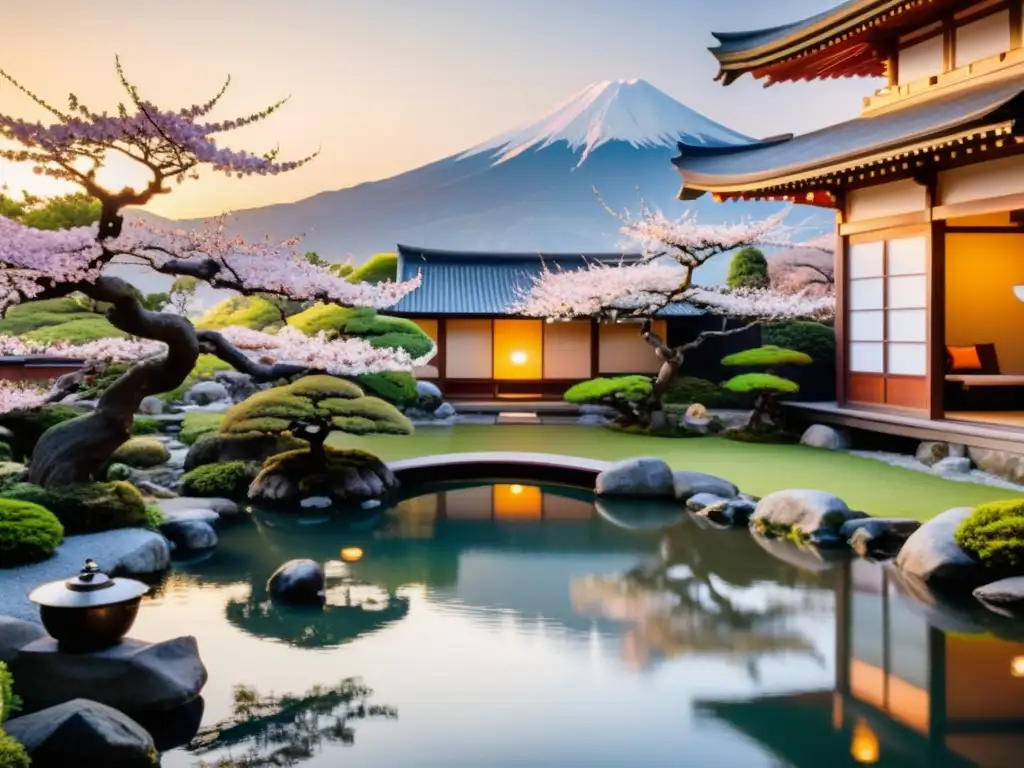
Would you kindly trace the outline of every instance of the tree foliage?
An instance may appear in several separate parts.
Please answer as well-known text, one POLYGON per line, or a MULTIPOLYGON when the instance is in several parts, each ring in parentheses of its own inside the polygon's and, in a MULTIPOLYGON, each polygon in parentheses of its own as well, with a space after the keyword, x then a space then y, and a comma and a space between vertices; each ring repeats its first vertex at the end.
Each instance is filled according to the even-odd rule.
POLYGON ((755 247, 743 247, 734 254, 730 263, 727 283, 730 288, 743 288, 760 289, 769 288, 770 282, 768 264, 762 251, 755 247))
POLYGON ((807 365, 813 362, 810 356, 802 352, 770 345, 766 345, 730 354, 721 360, 723 365, 731 367, 774 367, 788 365, 807 365))

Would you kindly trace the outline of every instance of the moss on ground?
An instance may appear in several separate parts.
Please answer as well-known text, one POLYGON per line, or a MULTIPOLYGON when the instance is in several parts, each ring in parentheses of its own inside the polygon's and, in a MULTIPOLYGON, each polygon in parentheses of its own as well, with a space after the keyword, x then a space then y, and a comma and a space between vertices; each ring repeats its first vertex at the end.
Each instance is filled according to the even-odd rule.
POLYGON ((42 561, 51 557, 63 538, 64 529, 57 517, 45 508, 37 504, 25 501, 0 498, 0 562, 5 567, 13 567, 42 561))
POLYGON ((249 485, 258 472, 258 466, 251 462, 241 461, 232 461, 201 466, 185 474, 181 481, 181 491, 183 496, 214 497, 221 497, 238 500, 246 498, 249 485))
POLYGON ((179 441, 186 445, 192 445, 205 435, 216 433, 219 429, 224 419, 224 413, 199 411, 193 410, 185 414, 178 437, 179 441))
POLYGON ((52 512, 63 525, 65 533, 70 535, 99 532, 125 527, 144 526, 146 522, 145 502, 140 492, 131 484, 121 481, 77 484, 55 488, 44 488, 28 483, 18 483, 4 489, 0 495, 4 498, 26 501, 37 504, 52 512))

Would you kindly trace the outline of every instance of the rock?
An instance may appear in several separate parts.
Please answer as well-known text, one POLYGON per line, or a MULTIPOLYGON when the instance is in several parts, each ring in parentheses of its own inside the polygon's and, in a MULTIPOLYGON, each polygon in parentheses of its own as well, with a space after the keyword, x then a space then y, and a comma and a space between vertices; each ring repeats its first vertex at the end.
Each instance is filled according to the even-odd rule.
POLYGON ((706 507, 727 501, 727 499, 712 493, 703 492, 697 493, 691 496, 686 500, 685 505, 690 511, 698 512, 706 507))
POLYGON ((177 494, 173 491, 165 487, 147 480, 140 480, 134 483, 135 487, 143 493, 158 499, 165 499, 176 498, 177 494))
POLYGON ((153 768, 156 749, 152 737, 144 728, 117 710, 95 701, 81 698, 76 699, 24 716, 9 720, 4 727, 8 734, 24 746, 31 759, 33 768, 65 768, 69 766, 101 766, 108 768, 153 768))
MULTIPOLYGON (((697 511, 697 514, 721 526, 738 527, 747 526, 756 507, 755 503, 745 499, 738 498, 729 500, 722 499, 697 511)), ((690 502, 699 497, 699 495, 690 498, 690 502)))
POLYGON ((828 450, 848 450, 851 445, 850 435, 844 430, 838 430, 832 427, 820 424, 813 424, 803 433, 800 443, 806 446, 828 450))
POLYGON ((294 451, 268 459, 248 490, 249 498, 256 502, 269 503, 293 510, 302 499, 312 496, 327 496, 338 506, 386 495, 398 487, 398 481, 391 470, 379 458, 363 451, 327 449, 323 459, 311 459, 308 450, 294 451))
POLYGON ((217 545, 217 536, 210 523, 202 520, 193 520, 183 519, 178 521, 165 522, 160 529, 164 536, 175 545, 176 549, 185 550, 192 552, 202 550, 211 549, 217 545))
POLYGON ((961 507, 948 510, 922 524, 905 542, 894 563, 904 574, 918 578, 930 586, 951 586, 959 582, 964 586, 975 586, 981 566, 955 543, 954 534, 959 524, 974 511, 968 507, 961 507))
POLYGON ((322 567, 315 561, 308 559, 295 559, 282 564, 272 575, 267 583, 267 591, 273 599, 292 604, 319 604, 323 602, 326 588, 326 578, 322 567))
POLYGON ((1002 579, 982 586, 974 590, 973 595, 987 607, 999 613, 1014 615, 1024 612, 1024 575, 1002 579))
POLYGON ((203 406, 231 400, 230 394, 224 384, 217 381, 201 381, 193 386, 185 393, 184 402, 191 405, 203 406))
POLYGON ((725 499, 735 498, 739 493, 737 487, 728 481, 713 475, 685 470, 673 472, 673 484, 674 494, 677 500, 684 502, 694 495, 701 493, 709 493, 725 499))
POLYGON ((138 413, 146 415, 158 415, 163 413, 165 405, 163 400, 156 396, 151 395, 143 398, 138 409, 138 413))
POLYGON ((659 458, 635 458, 617 462, 597 476, 595 490, 598 495, 642 497, 673 497, 673 474, 669 465, 659 458))
POLYGON ((162 500, 157 502, 165 516, 171 513, 182 511, 201 510, 208 510, 216 513, 221 517, 230 517, 238 515, 241 509, 237 503, 227 498, 211 497, 194 497, 182 496, 174 499, 162 500))
POLYGON ((164 521, 163 525, 167 525, 196 522, 201 522, 211 526, 216 526, 220 520, 220 515, 211 509, 176 509, 162 513, 164 516, 164 521))
POLYGON ((591 415, 602 416, 611 419, 617 415, 617 411, 613 408, 609 406, 593 404, 583 404, 578 407, 578 412, 582 415, 591 415))
POLYGON ((258 391, 258 387, 249 375, 241 372, 233 371, 219 371, 214 374, 214 381, 223 385, 227 391, 229 399, 235 403, 240 402, 258 391))
POLYGON ((947 456, 932 465, 932 471, 941 475, 952 475, 969 473, 972 469, 972 463, 969 458, 965 458, 951 456, 947 456))
POLYGON ((157 643, 150 643, 128 638, 112 648, 90 653, 70 654, 58 650, 56 641, 49 637, 38 640, 22 648, 10 664, 10 669, 18 685, 18 691, 30 707, 47 707, 86 697, 123 711, 169 710, 190 702, 198 696, 207 680, 207 672, 200 658, 195 637, 185 636, 157 643))
POLYGON ((0 615, 0 662, 5 663, 13 659, 21 648, 35 641, 48 636, 47 632, 38 624, 13 617, 0 615))
POLYGON ((381 506, 382 502, 378 499, 369 499, 362 501, 359 505, 361 509, 367 510, 377 508, 381 506))
POLYGON ((846 540, 854 551, 862 557, 869 557, 877 559, 885 559, 895 556, 908 538, 920 527, 921 523, 915 520, 898 518, 883 518, 865 517, 865 518, 849 520, 841 526, 839 533, 841 539, 846 540))
POLYGON ((159 533, 147 531, 139 533, 145 534, 138 544, 131 549, 123 553, 109 570, 116 575, 133 576, 149 576, 162 573, 170 567, 170 549, 167 539, 159 533))
POLYGON ((918 446, 915 453, 916 460, 927 466, 931 466, 950 455, 949 450, 949 444, 944 442, 928 441, 923 441, 918 446))
POLYGON ((267 434, 261 433, 227 434, 216 432, 203 435, 188 449, 182 466, 187 472, 204 465, 234 461, 255 461, 261 463, 271 456, 287 451, 309 446, 306 442, 295 438, 288 434, 267 434))
POLYGON ((420 421, 427 420, 432 418, 432 413, 421 408, 415 407, 409 407, 404 412, 407 417, 408 418, 413 421, 420 421))
POLYGON ((446 419, 456 417, 456 412, 454 406, 447 402, 443 402, 432 414, 435 419, 446 419))
POLYGON ((312 509, 316 510, 329 508, 334 505, 331 497, 321 496, 314 496, 302 499, 299 503, 300 508, 305 509, 312 509))
POLYGON ((1020 454, 971 446, 967 449, 969 457, 978 468, 988 473, 1005 479, 1018 484, 1024 485, 1024 454, 1020 454))
POLYGON ((603 426, 609 423, 609 419, 602 415, 598 414, 585 414, 580 416, 577 423, 581 425, 594 426, 603 426))
POLYGON ((643 501, 605 496, 595 500, 595 511, 603 518, 617 527, 629 530, 661 530, 678 524, 686 518, 686 511, 671 501, 643 501))
POLYGON ((758 528, 786 532, 793 531, 822 545, 845 543, 840 537, 841 526, 849 519, 864 516, 851 510, 842 499, 823 491, 798 489, 778 491, 770 494, 759 501, 751 520, 758 528))
POLYGON ((443 403, 443 396, 441 390, 432 382, 419 379, 416 383, 417 407, 428 413, 432 413, 438 409, 443 403))
POLYGON ((685 412, 685 416, 691 419, 698 420, 710 420, 710 416, 705 406, 699 402, 695 402, 690 405, 685 412))
POLYGON ((133 469, 128 479, 132 484, 137 486, 141 483, 151 483, 166 488, 174 489, 178 487, 180 480, 184 473, 182 469, 170 467, 165 465, 149 469, 133 469))

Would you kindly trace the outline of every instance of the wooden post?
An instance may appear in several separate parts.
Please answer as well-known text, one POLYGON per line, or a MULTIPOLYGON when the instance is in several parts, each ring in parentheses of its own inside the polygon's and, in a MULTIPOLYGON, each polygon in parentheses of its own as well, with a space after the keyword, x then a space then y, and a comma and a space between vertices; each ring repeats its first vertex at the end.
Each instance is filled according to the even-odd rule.
POLYGON ((928 402, 927 406, 929 419, 936 420, 944 419, 946 306, 946 258, 945 254, 946 224, 944 220, 931 221, 928 238, 927 273, 927 357, 928 361, 927 376, 928 402))
POLYGON ((590 336, 590 379, 599 377, 600 363, 600 340, 599 325, 596 319, 591 319, 590 336))
POLYGON ((846 330, 847 318, 845 306, 845 296, 848 288, 846 278, 847 238, 839 234, 839 228, 844 218, 842 197, 840 196, 839 204, 840 208, 836 215, 837 223, 834 260, 835 306, 834 327, 836 342, 836 395, 837 405, 842 406, 847 402, 846 382, 849 365, 848 345, 846 339, 846 330))

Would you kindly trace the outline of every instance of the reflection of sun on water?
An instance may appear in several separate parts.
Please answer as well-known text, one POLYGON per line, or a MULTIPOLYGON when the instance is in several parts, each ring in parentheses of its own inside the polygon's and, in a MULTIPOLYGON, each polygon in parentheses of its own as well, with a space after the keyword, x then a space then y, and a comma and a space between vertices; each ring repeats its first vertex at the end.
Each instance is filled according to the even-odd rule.
POLYGON ((864 720, 860 718, 855 725, 851 745, 850 753, 854 760, 861 764, 873 764, 878 762, 879 756, 879 742, 876 735, 864 720))

